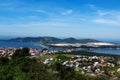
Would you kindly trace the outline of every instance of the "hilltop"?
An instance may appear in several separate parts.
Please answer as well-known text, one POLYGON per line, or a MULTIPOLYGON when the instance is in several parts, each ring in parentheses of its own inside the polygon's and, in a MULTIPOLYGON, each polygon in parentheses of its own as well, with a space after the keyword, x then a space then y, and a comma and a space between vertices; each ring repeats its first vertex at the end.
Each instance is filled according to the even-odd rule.
POLYGON ((26 37, 22 38, 15 38, 7 40, 3 40, 6 41, 19 42, 33 42, 46 45, 46 44, 50 44, 63 43, 72 43, 70 44, 75 43, 82 43, 95 42, 100 42, 100 41, 93 39, 80 39, 72 38, 68 38, 62 39, 54 37, 26 37))

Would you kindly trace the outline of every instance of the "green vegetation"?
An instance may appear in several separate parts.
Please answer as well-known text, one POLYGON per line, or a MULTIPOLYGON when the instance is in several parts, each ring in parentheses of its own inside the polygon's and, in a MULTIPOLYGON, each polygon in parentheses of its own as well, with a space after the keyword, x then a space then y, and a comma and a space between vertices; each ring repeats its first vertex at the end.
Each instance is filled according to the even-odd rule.
MULTIPOLYGON (((9 59, 6 57, 0 57, 0 80, 111 80, 108 77, 104 76, 97 76, 93 77, 89 76, 86 75, 81 73, 81 71, 74 71, 76 70, 72 67, 67 67, 63 65, 62 65, 61 61, 58 60, 61 59, 63 61, 71 59, 69 58, 75 55, 73 54, 62 54, 48 55, 42 56, 38 58, 31 58, 29 54, 29 49, 27 48, 22 48, 24 49, 16 50, 11 59, 9 59), (48 58, 54 58, 54 61, 50 64, 52 65, 46 65, 42 63, 44 62, 40 62, 46 59, 48 58)), ((110 73, 109 72, 110 69, 115 70, 113 67, 113 69, 111 68, 107 68, 106 66, 105 71, 106 69, 106 73, 110 73)), ((120 74, 118 73, 117 73, 118 77, 120 74)))
POLYGON ((0 60, 0 80, 47 80, 52 79, 52 73, 48 72, 47 69, 46 65, 45 65, 38 59, 32 58, 32 59, 28 57, 25 57, 29 55, 28 50, 27 48, 23 48, 22 50, 16 50, 11 60, 9 60, 9 59, 5 57, 1 57, 0 60))
POLYGON ((12 58, 24 57, 29 56, 30 56, 29 52, 29 48, 22 48, 24 49, 20 49, 16 50, 12 56, 12 58))
MULTIPOLYGON (((43 61, 46 59, 52 58, 55 59, 60 56, 58 55, 60 54, 52 54, 48 55, 40 56, 39 58, 43 61)), ((61 54, 67 57, 71 57, 76 55, 75 54, 61 54)))

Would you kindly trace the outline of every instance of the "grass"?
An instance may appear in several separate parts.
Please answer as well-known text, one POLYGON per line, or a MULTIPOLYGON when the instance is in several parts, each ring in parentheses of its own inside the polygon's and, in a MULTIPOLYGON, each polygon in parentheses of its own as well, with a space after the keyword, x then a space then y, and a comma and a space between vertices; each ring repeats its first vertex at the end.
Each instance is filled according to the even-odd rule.
MULTIPOLYGON (((60 55, 58 54, 52 54, 48 55, 40 56, 39 58, 44 61, 46 59, 51 58, 55 59, 57 55, 60 55)), ((73 54, 61 54, 66 56, 69 57, 76 56, 73 54)))
POLYGON ((116 62, 119 58, 120 61, 120 55, 109 54, 97 53, 93 52, 89 52, 79 51, 79 52, 65 53, 60 53, 47 55, 42 56, 38 57, 42 60, 46 60, 45 59, 51 58, 55 59, 57 55, 61 54, 67 56, 67 57, 71 57, 76 55, 80 55, 91 56, 107 56, 115 58, 116 62))

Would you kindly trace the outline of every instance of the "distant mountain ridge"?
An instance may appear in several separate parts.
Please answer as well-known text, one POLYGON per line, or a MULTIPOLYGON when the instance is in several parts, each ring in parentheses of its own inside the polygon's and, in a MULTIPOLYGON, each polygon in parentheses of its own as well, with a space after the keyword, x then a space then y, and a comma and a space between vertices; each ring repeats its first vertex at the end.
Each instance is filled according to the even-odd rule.
POLYGON ((100 42, 100 41, 92 39, 77 39, 70 37, 72 38, 59 39, 61 38, 51 37, 27 37, 23 38, 15 38, 7 40, 3 40, 5 41, 9 41, 18 42, 33 42, 43 44, 49 44, 62 43, 81 43, 94 42, 100 42))

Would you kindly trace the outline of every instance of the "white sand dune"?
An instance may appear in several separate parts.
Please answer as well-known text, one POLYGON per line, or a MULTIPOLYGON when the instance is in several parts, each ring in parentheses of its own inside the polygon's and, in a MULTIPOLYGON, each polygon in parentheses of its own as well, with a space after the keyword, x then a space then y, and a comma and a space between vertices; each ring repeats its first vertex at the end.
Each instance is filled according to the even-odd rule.
POLYGON ((90 42, 85 44, 79 43, 72 43, 74 44, 70 43, 64 43, 52 44, 50 45, 57 46, 63 46, 61 47, 66 46, 72 46, 79 47, 83 45, 88 46, 112 46, 116 44, 102 42, 90 42))

